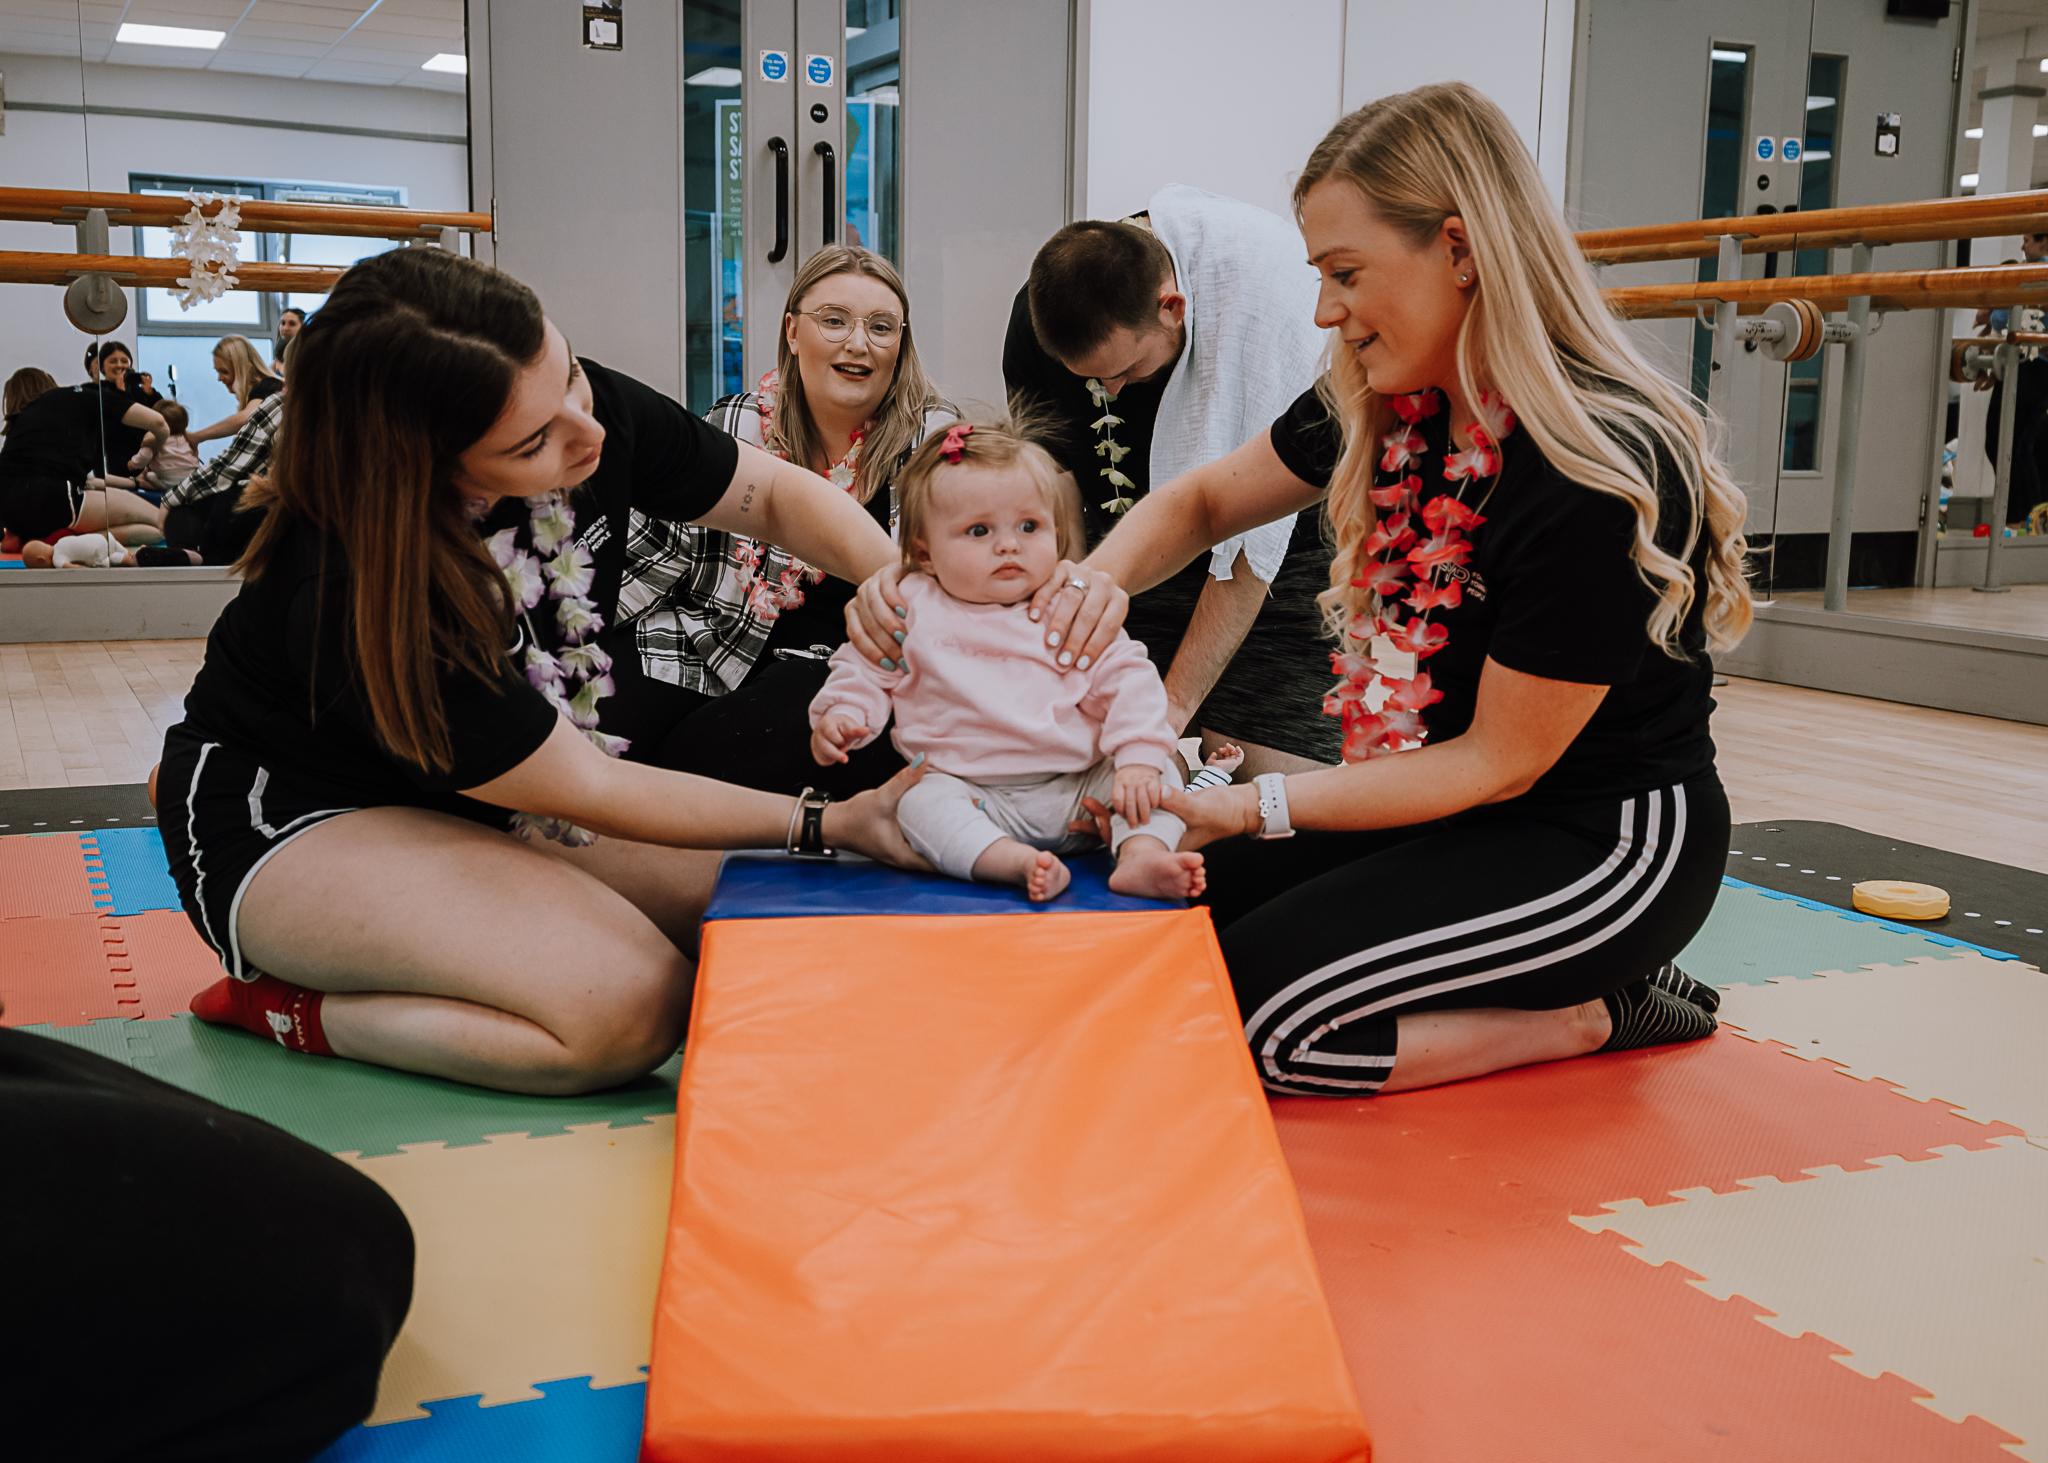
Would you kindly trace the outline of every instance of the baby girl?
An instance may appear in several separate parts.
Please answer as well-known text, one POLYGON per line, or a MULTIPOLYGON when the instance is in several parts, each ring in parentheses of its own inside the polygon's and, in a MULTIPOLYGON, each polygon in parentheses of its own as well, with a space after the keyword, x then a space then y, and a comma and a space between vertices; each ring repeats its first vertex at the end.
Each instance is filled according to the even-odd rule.
POLYGON ((1206 887, 1201 854, 1175 852, 1185 825, 1159 807, 1169 787, 1179 789, 1165 688, 1141 645, 1123 634, 1087 671, 1059 669, 1026 605, 1061 560, 1056 467, 1048 453, 1004 426, 963 424, 924 442, 900 477, 900 535, 906 566, 921 571, 902 580, 910 663, 884 672, 844 645, 831 658, 831 675, 811 706, 812 752, 821 766, 846 761, 848 751, 873 739, 895 714, 894 743, 906 758, 924 755, 932 769, 902 800, 897 815, 906 840, 943 872, 957 878, 1021 885, 1033 901, 1049 900, 1065 890, 1071 874, 1057 856, 1100 846, 1096 834, 1069 828, 1088 817, 1084 797, 1112 806, 1113 891, 1151 898, 1193 897, 1206 887))

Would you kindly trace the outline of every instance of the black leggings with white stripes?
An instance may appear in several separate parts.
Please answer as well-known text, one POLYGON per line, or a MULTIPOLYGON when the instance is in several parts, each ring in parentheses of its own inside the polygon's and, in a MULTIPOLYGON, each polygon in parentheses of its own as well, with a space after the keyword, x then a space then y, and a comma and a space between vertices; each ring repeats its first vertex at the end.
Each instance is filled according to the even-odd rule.
POLYGON ((1369 1096, 1388 1078, 1396 1057, 1396 1016, 1405 1012, 1486 1007, 1549 1011, 1591 1001, 1647 975, 1674 958, 1705 922, 1724 871, 1731 827, 1727 799, 1712 771, 1682 783, 1622 798, 1559 808, 1484 807, 1429 825, 1354 833, 1303 833, 1285 841, 1232 840, 1206 849, 1211 908, 1260 1076, 1271 1091, 1304 1095, 1369 1096))

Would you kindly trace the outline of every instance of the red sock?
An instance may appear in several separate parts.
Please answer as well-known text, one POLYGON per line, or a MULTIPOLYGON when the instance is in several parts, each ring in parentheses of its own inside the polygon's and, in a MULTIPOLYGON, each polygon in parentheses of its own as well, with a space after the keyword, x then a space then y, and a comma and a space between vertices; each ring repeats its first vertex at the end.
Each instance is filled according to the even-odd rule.
POLYGON ((226 977, 194 996, 189 1009, 202 1020, 213 1024, 232 1025, 272 1039, 290 1050, 331 1056, 335 1055, 323 1032, 320 1013, 324 994, 263 974, 248 982, 226 977))

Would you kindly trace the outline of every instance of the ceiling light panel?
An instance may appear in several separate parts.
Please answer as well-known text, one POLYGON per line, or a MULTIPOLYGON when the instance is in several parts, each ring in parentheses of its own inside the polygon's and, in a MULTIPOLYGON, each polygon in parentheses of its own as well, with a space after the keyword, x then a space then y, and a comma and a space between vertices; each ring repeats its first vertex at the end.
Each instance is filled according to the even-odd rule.
POLYGON ((226 36, 225 30, 202 29, 154 25, 126 22, 119 27, 115 39, 120 44, 200 50, 217 50, 226 36))

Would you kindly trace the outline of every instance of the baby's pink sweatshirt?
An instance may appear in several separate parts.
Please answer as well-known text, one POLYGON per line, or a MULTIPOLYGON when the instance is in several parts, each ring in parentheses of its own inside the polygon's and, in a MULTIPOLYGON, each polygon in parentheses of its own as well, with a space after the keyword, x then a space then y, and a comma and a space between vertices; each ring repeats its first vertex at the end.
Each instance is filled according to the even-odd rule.
POLYGON ((915 574, 903 578, 909 671, 883 672, 846 644, 832 655, 830 677, 809 708, 813 727, 834 710, 862 719, 872 740, 895 713, 894 743, 907 759, 923 752, 934 769, 968 780, 1083 771, 1110 755, 1117 764, 1168 768, 1174 749, 1164 685, 1141 645, 1120 631, 1111 648, 1087 671, 1061 671, 1044 641, 1044 624, 1030 620, 1027 607, 963 603, 946 594, 929 575, 915 574))
POLYGON ((164 473, 188 473, 197 469, 200 464, 198 456, 184 433, 171 435, 159 449, 149 465, 154 470, 164 473))

